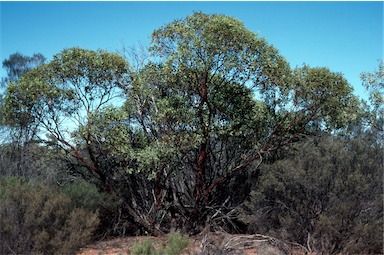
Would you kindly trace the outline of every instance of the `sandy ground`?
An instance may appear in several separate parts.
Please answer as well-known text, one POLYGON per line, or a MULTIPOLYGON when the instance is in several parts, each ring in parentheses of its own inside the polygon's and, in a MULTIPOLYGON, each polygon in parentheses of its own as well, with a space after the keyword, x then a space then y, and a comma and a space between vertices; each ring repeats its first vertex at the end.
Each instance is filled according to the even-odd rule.
MULTIPOLYGON (((275 241, 261 236, 239 235, 230 235, 226 233, 210 233, 209 235, 190 237, 190 241, 188 247, 183 251, 182 255, 213 255, 217 254, 228 255, 283 255, 287 254, 298 255, 303 255, 306 253, 303 249, 284 246, 286 244, 279 243, 275 241), (205 253, 201 253, 203 249, 205 253)), ((130 251, 134 242, 141 242, 149 238, 154 245, 158 247, 167 243, 167 237, 149 237, 142 236, 138 237, 131 237, 117 238, 110 240, 97 242, 81 249, 76 255, 124 255, 131 254, 130 251)))

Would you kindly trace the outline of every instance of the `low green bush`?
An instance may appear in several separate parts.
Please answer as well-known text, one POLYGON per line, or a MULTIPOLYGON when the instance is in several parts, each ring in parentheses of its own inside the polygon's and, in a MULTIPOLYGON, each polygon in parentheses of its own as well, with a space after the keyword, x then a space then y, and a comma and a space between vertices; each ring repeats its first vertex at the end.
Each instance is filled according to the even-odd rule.
POLYGON ((135 242, 132 247, 132 249, 131 251, 133 255, 154 255, 158 254, 153 244, 149 238, 148 238, 141 242, 135 242))
POLYGON ((49 187, 39 183, 28 182, 23 179, 8 178, 0 180, 0 254, 68 254, 73 253, 78 249, 90 241, 99 223, 98 212, 76 207, 71 208, 70 204, 71 202, 70 198, 64 195, 55 187, 49 187))
POLYGON ((182 235, 178 232, 172 232, 168 234, 168 242, 166 246, 161 250, 160 249, 160 254, 173 255, 178 255, 187 247, 189 243, 189 239, 187 235, 182 235))
POLYGON ((83 180, 76 180, 69 183, 60 188, 61 192, 71 199, 70 206, 72 208, 82 208, 89 211, 94 211, 98 210, 100 221, 99 227, 96 232, 96 236, 124 236, 126 229, 130 227, 125 225, 125 219, 122 219, 120 214, 121 210, 121 200, 108 193, 100 191, 96 186, 83 180))
POLYGON ((60 189, 61 192, 71 199, 71 207, 75 208, 78 207, 93 211, 103 209, 117 210, 119 203, 118 201, 114 201, 111 195, 104 192, 100 192, 96 186, 90 183, 83 180, 76 180, 72 182, 67 184, 60 189))
POLYGON ((168 234, 168 241, 166 245, 157 249, 155 248, 153 244, 149 238, 145 240, 142 242, 137 242, 133 244, 132 251, 131 251, 133 255, 178 255, 187 247, 189 243, 189 239, 187 235, 182 235, 178 232, 172 232, 168 234))

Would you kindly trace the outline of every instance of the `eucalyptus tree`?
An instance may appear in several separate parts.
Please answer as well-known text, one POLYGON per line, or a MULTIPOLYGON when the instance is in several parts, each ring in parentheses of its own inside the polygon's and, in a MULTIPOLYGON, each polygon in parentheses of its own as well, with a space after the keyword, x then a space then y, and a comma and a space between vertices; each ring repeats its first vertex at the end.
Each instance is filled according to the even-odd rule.
POLYGON ((307 66, 291 70, 289 65, 275 47, 246 28, 240 20, 222 15, 211 15, 198 12, 181 20, 174 21, 154 31, 150 51, 154 60, 132 76, 132 89, 127 91, 129 99, 125 106, 137 128, 141 130, 147 141, 146 151, 137 158, 139 165, 154 181, 154 218, 163 219, 166 212, 180 216, 180 224, 190 230, 197 230, 206 223, 222 217, 225 209, 234 207, 243 201, 248 192, 246 182, 249 173, 254 172, 262 161, 264 156, 298 140, 301 136, 316 129, 329 129, 341 127, 348 120, 355 117, 357 99, 351 95, 352 89, 341 74, 332 72, 326 68, 311 68, 307 66))
POLYGON ((69 48, 54 56, 52 61, 35 68, 26 73, 15 82, 9 82, 3 102, 2 111, 7 125, 13 126, 22 124, 36 127, 39 137, 37 142, 53 145, 62 153, 79 162, 82 167, 86 169, 101 182, 105 189, 110 188, 106 177, 97 161, 97 153, 91 145, 95 142, 92 132, 92 115, 100 111, 122 95, 120 88, 128 83, 128 65, 122 56, 104 51, 94 51, 77 48, 69 48))

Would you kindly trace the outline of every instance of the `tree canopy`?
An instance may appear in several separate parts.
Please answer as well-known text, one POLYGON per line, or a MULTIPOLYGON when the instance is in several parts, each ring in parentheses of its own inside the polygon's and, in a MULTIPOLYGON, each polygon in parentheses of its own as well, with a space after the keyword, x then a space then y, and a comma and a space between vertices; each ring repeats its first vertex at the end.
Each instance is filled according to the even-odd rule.
POLYGON ((93 140, 91 116, 120 96, 121 87, 126 85, 128 75, 128 66, 124 58, 116 54, 100 51, 93 51, 76 48, 64 50, 55 56, 51 62, 41 65, 25 74, 16 82, 11 82, 7 87, 2 110, 6 124, 13 126, 22 125, 31 125, 40 130, 38 141, 56 145, 67 151, 71 151, 76 159, 81 161, 87 168, 102 179, 105 179, 100 173, 97 165, 91 156, 90 162, 78 152, 76 141, 69 137, 74 136, 73 130, 81 131, 80 135, 85 141, 85 146, 93 140))

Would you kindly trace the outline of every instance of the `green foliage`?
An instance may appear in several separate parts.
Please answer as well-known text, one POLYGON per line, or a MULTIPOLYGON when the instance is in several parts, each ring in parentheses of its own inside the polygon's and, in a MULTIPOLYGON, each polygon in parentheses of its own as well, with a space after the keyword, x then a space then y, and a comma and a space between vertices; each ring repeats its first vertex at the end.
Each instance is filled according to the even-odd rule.
POLYGON ((161 247, 157 249, 155 247, 149 238, 146 239, 142 242, 137 242, 133 244, 132 250, 132 254, 135 255, 178 255, 188 246, 189 240, 188 236, 186 235, 182 235, 178 232, 172 232, 168 234, 168 240, 166 245, 161 247))
POLYGON ((297 151, 286 159, 262 167, 260 181, 255 185, 255 189, 251 194, 250 199, 244 205, 245 210, 241 215, 242 220, 247 224, 250 231, 263 232, 299 243, 315 251, 330 254, 345 252, 354 254, 363 253, 379 253, 383 243, 379 233, 383 231, 382 183, 383 167, 382 162, 383 148, 365 138, 361 140, 340 141, 332 138, 324 139, 316 138, 305 143, 298 144, 291 149, 297 151))
POLYGON ((282 82, 288 73, 286 71, 287 65, 283 58, 279 56, 277 50, 271 46, 267 44, 265 39, 259 38, 244 26, 242 22, 234 18, 222 15, 208 15, 200 12, 196 12, 192 15, 184 19, 175 21, 154 31, 152 35, 152 45, 151 49, 156 56, 166 58, 166 66, 172 70, 176 69, 184 74, 184 77, 188 79, 191 74, 196 71, 205 72, 222 77, 231 82, 240 81, 245 82, 251 78, 259 75, 264 74, 271 80, 282 82))
POLYGON ((360 76, 364 86, 367 90, 369 92, 369 96, 370 106, 364 105, 367 110, 367 119, 370 124, 374 127, 380 131, 384 131, 384 60, 380 60, 378 69, 374 72, 363 72, 360 76))
MULTIPOLYGON (((267 109, 254 100, 252 88, 258 87, 272 83, 277 86, 288 86, 287 81, 290 71, 289 66, 274 47, 267 44, 266 40, 258 37, 245 27, 241 21, 224 15, 210 15, 197 12, 183 19, 175 21, 155 31, 152 36, 152 45, 151 49, 154 56, 164 59, 163 63, 154 67, 150 67, 159 79, 153 81, 146 79, 148 71, 144 70, 144 79, 139 80, 154 98, 153 104, 148 106, 154 110, 145 111, 152 117, 152 111, 161 118, 158 124, 165 123, 172 125, 172 130, 181 130, 184 137, 176 141, 186 141, 187 145, 197 148, 210 135, 227 136, 240 135, 255 131, 257 123, 265 123, 263 118, 255 120, 267 109), (275 75, 275 73, 284 73, 287 75, 275 75), (155 104, 158 99, 161 104, 155 104), (255 107, 256 103, 262 107, 255 107), (159 93, 154 92, 159 88, 159 93)), ((260 129, 266 126, 259 125, 260 129)))
POLYGON ((99 216, 100 221, 97 229, 94 235, 121 235, 126 231, 125 226, 121 225, 125 223, 120 217, 122 203, 122 199, 105 192, 101 192, 95 185, 83 180, 76 180, 66 184, 60 188, 60 192, 67 197, 70 198, 70 202, 67 206, 73 209, 77 208, 81 208, 87 211, 93 212, 97 211, 99 216))
POLYGON ((89 183, 83 180, 76 180, 66 185, 61 188, 61 193, 70 198, 70 202, 71 208, 84 208, 85 210, 92 211, 103 210, 107 209, 113 211, 118 209, 119 202, 114 200, 110 194, 104 192, 100 192, 95 185, 89 183))
MULTIPOLYGON (((88 117, 88 121, 79 127, 79 129, 72 133, 72 135, 76 142, 80 144, 86 139, 88 135, 91 135, 90 145, 93 141, 97 141, 98 143, 102 143, 102 149, 110 152, 112 157, 116 157, 122 160, 131 158, 132 149, 131 147, 135 136, 127 122, 128 117, 127 113, 121 109, 113 106, 109 106, 102 109, 91 112, 88 117)), ((89 146, 85 144, 84 147, 89 146)), ((93 145, 97 146, 95 143, 93 145)))
POLYGON ((132 247, 131 251, 133 255, 154 255, 158 254, 150 239, 148 238, 141 242, 135 242, 132 247))
POLYGON ((160 254, 169 255, 178 255, 187 247, 189 243, 189 239, 187 235, 182 235, 178 232, 172 232, 168 234, 168 241, 166 246, 161 250, 160 249, 160 254))
POLYGON ((294 89, 295 97, 295 106, 298 110, 303 111, 305 115, 315 114, 313 119, 317 122, 319 126, 323 125, 332 130, 341 128, 348 122, 356 120, 359 116, 360 109, 359 106, 359 102, 356 96, 352 95, 353 88, 345 79, 342 74, 332 72, 326 68, 311 68, 307 66, 294 69, 296 89, 294 89))
POLYGON ((128 65, 124 59, 119 55, 102 51, 93 51, 76 48, 69 48, 54 56, 53 60, 47 64, 41 65, 23 75, 18 81, 9 84, 3 101, 2 112, 4 116, 5 123, 9 125, 28 125, 33 124, 44 129, 57 138, 62 138, 62 132, 67 129, 61 123, 64 118, 71 119, 79 125, 87 123, 90 113, 97 110, 119 96, 119 93, 128 82, 129 78, 128 73, 128 65))
POLYGON ((97 210, 93 212, 80 208, 72 208, 69 206, 71 202, 69 198, 63 195, 56 189, 37 183, 27 182, 22 179, 10 178, 10 179, 0 179, 0 204, 2 205, 0 209, 0 253, 3 254, 65 254, 72 253, 91 240, 92 236, 98 225, 99 221, 97 210))

